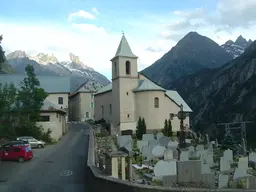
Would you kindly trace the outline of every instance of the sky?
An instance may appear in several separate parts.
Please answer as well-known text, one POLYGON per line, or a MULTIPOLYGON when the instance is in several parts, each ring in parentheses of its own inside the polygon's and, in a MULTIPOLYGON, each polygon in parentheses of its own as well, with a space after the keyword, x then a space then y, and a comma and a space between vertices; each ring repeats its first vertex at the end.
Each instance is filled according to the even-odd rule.
POLYGON ((64 61, 69 60, 69 52, 77 55, 84 64, 90 66, 110 79, 111 77, 111 64, 110 60, 114 55, 118 46, 123 31, 134 54, 139 57, 138 61, 139 69, 140 70, 152 64, 163 55, 167 52, 184 36, 191 31, 196 31, 200 34, 208 37, 220 44, 225 43, 228 39, 235 40, 240 34, 247 39, 256 40, 256 0, 250 0, 243 1, 231 0, 133 0, 33 0, 9 0, 7 1, 1 1, 0 24, 0 32, 4 38, 2 44, 3 49, 8 53, 17 50, 23 50, 29 55, 33 56, 41 52, 55 55, 59 61, 64 61))

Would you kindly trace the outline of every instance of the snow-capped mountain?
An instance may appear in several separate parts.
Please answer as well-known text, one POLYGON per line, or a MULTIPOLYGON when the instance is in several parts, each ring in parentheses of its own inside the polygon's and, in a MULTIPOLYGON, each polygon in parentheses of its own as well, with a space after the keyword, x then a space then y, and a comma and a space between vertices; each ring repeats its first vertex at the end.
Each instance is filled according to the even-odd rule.
POLYGON ((26 65, 30 64, 34 66, 35 72, 38 75, 50 75, 71 76, 71 91, 75 90, 79 86, 85 82, 89 80, 94 80, 98 82, 103 85, 106 85, 111 82, 103 75, 99 73, 92 68, 86 65, 80 61, 79 57, 71 53, 69 54, 70 60, 68 61, 60 61, 52 54, 39 53, 35 56, 31 56, 27 55, 24 51, 18 50, 7 55, 6 57, 9 63, 13 67, 15 72, 19 74, 24 74, 26 65))
POLYGON ((225 49, 225 51, 229 53, 234 59, 242 54, 247 47, 252 43, 252 40, 251 39, 247 41, 247 40, 240 35, 236 40, 235 42, 231 40, 229 40, 224 44, 220 46, 225 49))

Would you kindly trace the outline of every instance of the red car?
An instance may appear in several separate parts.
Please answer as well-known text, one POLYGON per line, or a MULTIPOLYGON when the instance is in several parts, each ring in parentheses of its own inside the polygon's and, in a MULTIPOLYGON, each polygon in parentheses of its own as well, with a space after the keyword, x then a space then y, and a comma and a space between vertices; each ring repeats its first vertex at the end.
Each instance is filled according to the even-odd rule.
POLYGON ((0 159, 5 160, 16 160, 21 163, 27 160, 29 160, 33 158, 33 153, 30 146, 27 142, 23 141, 10 141, 10 142, 3 144, 0 148, 0 159))

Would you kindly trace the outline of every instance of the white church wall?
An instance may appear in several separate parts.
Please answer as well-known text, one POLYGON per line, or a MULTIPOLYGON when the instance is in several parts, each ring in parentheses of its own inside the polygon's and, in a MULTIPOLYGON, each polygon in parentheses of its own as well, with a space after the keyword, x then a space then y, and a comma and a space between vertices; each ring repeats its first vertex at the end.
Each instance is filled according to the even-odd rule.
MULTIPOLYGON (((144 117, 147 127, 147 131, 153 131, 162 129, 164 127, 164 123, 165 119, 169 119, 170 117, 170 113, 176 114, 179 112, 180 108, 172 101, 167 97, 165 95, 163 91, 147 91, 143 92, 137 92, 136 95, 136 116, 138 121, 139 117, 144 117), (155 96, 159 98, 159 108, 155 108, 154 104, 154 100, 155 96)), ((175 116, 172 121, 173 132, 174 131, 179 131, 180 126, 180 122, 175 116)), ((189 117, 184 120, 184 125, 188 124, 189 126, 189 117)))

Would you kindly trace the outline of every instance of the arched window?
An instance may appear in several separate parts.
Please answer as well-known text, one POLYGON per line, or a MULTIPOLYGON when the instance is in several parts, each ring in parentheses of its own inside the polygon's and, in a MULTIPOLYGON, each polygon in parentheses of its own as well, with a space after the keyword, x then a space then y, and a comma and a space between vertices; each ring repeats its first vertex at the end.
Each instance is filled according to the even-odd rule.
POLYGON ((104 116, 104 106, 102 104, 102 119, 104 116))
POLYGON ((114 76, 117 76, 117 64, 118 63, 114 62, 114 76))
POLYGON ((156 97, 154 99, 154 106, 155 108, 159 108, 159 99, 160 98, 156 97))
POLYGON ((112 105, 110 103, 109 108, 109 112, 111 116, 112 113, 112 105))
POLYGON ((129 75, 131 74, 130 67, 130 61, 126 61, 126 65, 125 63, 126 67, 126 74, 129 75))

